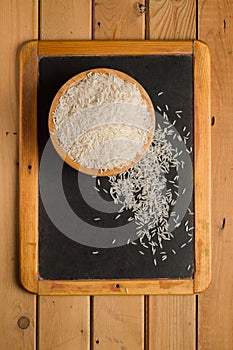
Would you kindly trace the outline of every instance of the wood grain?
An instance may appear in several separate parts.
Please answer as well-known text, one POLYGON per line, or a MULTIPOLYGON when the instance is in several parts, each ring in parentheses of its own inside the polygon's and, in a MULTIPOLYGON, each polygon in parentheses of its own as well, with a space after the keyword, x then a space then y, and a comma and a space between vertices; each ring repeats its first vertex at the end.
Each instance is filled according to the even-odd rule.
POLYGON ((149 346, 149 350, 175 349, 179 350, 196 349, 195 344, 194 327, 195 329, 195 315, 196 311, 195 306, 195 300, 191 300, 191 298, 187 296, 160 296, 158 297, 150 298, 149 303, 149 333, 151 337, 153 336, 153 341, 150 341, 149 346))
POLYGON ((213 244, 212 255, 213 273, 211 286, 204 294, 199 296, 198 319, 199 319, 198 330, 198 341, 200 350, 227 350, 233 348, 233 333, 232 329, 233 321, 233 261, 232 257, 233 243, 233 237, 232 233, 233 219, 232 211, 233 201, 233 179, 232 174, 233 154, 232 150, 233 144, 232 116, 233 102, 233 72, 232 68, 233 36, 233 21, 232 17, 233 9, 233 5, 232 1, 208 0, 201 0, 199 3, 199 38, 206 42, 210 47, 212 63, 212 114, 213 118, 212 135, 212 221, 213 244))
POLYGON ((20 165, 19 187, 20 191, 19 196, 19 204, 20 256, 20 278, 21 282, 26 289, 31 292, 37 293, 38 265, 38 175, 38 160, 37 133, 37 88, 38 68, 37 41, 32 41, 23 46, 20 55, 20 85, 19 114, 19 167, 20 165))
MULTIPOLYGON (((196 333, 195 300, 194 296, 179 297, 177 296, 171 297, 149 296, 147 300, 147 313, 149 317, 147 325, 147 342, 150 350, 169 349, 168 343, 170 337, 170 348, 173 350, 187 349, 192 350, 196 349, 195 343, 196 333), (181 327, 173 327, 173 322, 177 320, 177 311, 179 314, 179 323, 181 327), (155 305, 159 306, 160 313, 156 313, 155 305), (187 330, 185 326, 191 322, 187 330), (166 309, 165 316, 162 312, 166 309), (159 324, 164 325, 157 328, 159 324), (188 336, 185 335, 188 330, 188 336), (162 317, 163 322, 160 321, 162 317)), ((148 39, 191 39, 195 38, 195 6, 196 2, 194 0, 188 1, 149 0, 149 14, 147 22, 147 32, 148 39)))
POLYGON ((78 42, 68 41, 39 41, 39 55, 55 56, 58 55, 96 55, 101 53, 103 55, 126 55, 126 53, 129 55, 148 55, 157 53, 158 54, 192 54, 193 50, 193 45, 192 41, 188 40, 176 41, 142 41, 136 40, 130 41, 130 46, 127 41, 116 40, 118 41, 109 40, 87 41, 83 40, 78 42))
POLYGON ((194 289, 195 293, 202 292, 209 286, 211 278, 211 190, 211 135, 210 96, 210 56, 208 47, 200 41, 194 41, 194 113, 195 117, 194 122, 194 142, 195 146, 194 155, 195 166, 194 169, 194 180, 195 192, 194 196, 195 210, 195 250, 198 254, 195 254, 195 268, 194 289))
POLYGON ((142 295, 146 294, 151 295, 162 295, 193 294, 194 286, 194 280, 192 279, 174 280, 163 279, 159 280, 120 280, 114 281, 108 280, 72 281, 60 281, 40 280, 38 283, 38 293, 41 295, 84 295, 88 294, 93 295, 142 295))
POLYGON ((149 0, 150 7, 149 8, 149 25, 148 30, 150 39, 195 39, 196 33, 196 1, 192 0, 149 0))
POLYGON ((131 349, 138 350, 144 349, 144 299, 137 297, 129 297, 94 297, 93 314, 93 350, 104 350, 109 349, 113 350, 124 349, 131 349))
MULTIPOLYGON (((92 326, 93 331, 92 338, 96 350, 101 345, 104 350, 108 348, 112 350, 116 349, 120 349, 124 350, 129 349, 140 350, 144 350, 144 314, 142 310, 144 309, 144 297, 140 296, 130 297, 94 297, 94 303, 93 318, 94 322, 92 326), (96 343, 97 338, 102 343, 96 343), (105 327, 101 327, 104 323, 105 327)), ((106 0, 95 0, 93 24, 93 37, 96 39, 145 39, 145 14, 141 15, 136 12, 135 1, 131 0, 116 0, 112 1, 106 0)))
MULTIPOLYGON (((96 0, 94 2, 93 35, 94 39, 106 39, 110 40, 114 39, 144 39, 145 31, 145 13, 137 7, 137 3, 133 0, 96 0)), ((145 5, 145 0, 140 1, 142 6, 145 5)))
POLYGON ((45 350, 46 349, 60 349, 64 350, 83 349, 81 350, 89 349, 90 335, 90 306, 86 297, 66 297, 39 297, 39 307, 38 314, 40 322, 38 330, 40 335, 43 334, 39 338, 39 349, 45 350))
MULTIPOLYGON (((232 0, 198 0, 199 18, 199 38, 205 41, 210 46, 212 61, 212 110, 215 123, 212 128, 212 153, 213 163, 212 168, 213 208, 212 212, 213 250, 213 280, 209 289, 203 294, 199 296, 198 324, 198 349, 209 350, 228 350, 233 348, 233 337, 232 328, 233 320, 232 303, 233 285, 232 252, 233 244, 231 230, 233 224, 232 211, 232 129, 232 44, 232 0)), ((0 2, 0 25, 2 38, 1 63, 1 87, 0 162, 0 207, 1 219, 0 272, 1 276, 0 293, 0 308, 3 316, 0 322, 1 346, 5 349, 19 349, 28 350, 35 349, 35 297, 17 286, 17 229, 18 225, 17 202, 17 172, 15 164, 18 160, 17 151, 18 138, 14 132, 18 133, 17 110, 17 98, 16 91, 18 71, 18 66, 15 62, 17 47, 26 41, 37 37, 37 1, 21 0, 23 1, 10 0, 0 2), (17 321, 22 316, 27 316, 30 321, 30 326, 24 330, 17 327, 17 321)), ((160 311, 157 315, 162 315, 164 308, 169 317, 163 319, 163 329, 159 328, 160 333, 156 333, 153 339, 157 342, 156 337, 161 341, 160 348, 166 349, 165 345, 169 342, 165 337, 172 337, 176 347, 182 349, 182 341, 186 342, 186 349, 193 349, 189 337, 195 339, 193 322, 188 330, 189 336, 185 335, 185 326, 190 317, 185 318, 186 307, 190 311, 194 297, 172 297, 176 302, 169 297, 149 298, 158 301, 157 307, 151 308, 155 312, 159 306, 160 311), (172 324, 177 321, 175 315, 179 315, 179 323, 181 327, 172 328, 172 324), (173 339, 177 336, 178 340, 173 339)), ((60 16, 56 20, 56 27, 49 29, 55 33, 48 38, 53 40, 58 30, 60 37, 66 38, 67 33, 60 33, 60 16)), ((69 339, 69 323, 69 319, 67 324, 61 326, 62 340, 69 339)), ((71 315, 65 307, 66 303, 59 297, 55 299, 60 314, 57 300, 61 300, 60 305, 63 311, 62 317, 66 319, 66 314, 71 315)), ((169 22, 164 20, 162 27, 164 32, 176 34, 175 29, 170 27, 169 22)), ((191 32, 186 23, 193 21, 184 20, 179 32, 191 32)), ((43 305, 44 317, 45 322, 51 310, 49 306, 43 305)), ((151 32, 151 37, 158 38, 159 34, 155 27, 151 32)), ((151 0, 150 5, 161 4, 165 1, 151 0)), ((60 7, 62 2, 57 2, 57 12, 61 14, 60 7)), ((54 331, 46 336, 53 337, 59 333, 54 331)), ((48 8, 51 1, 42 0, 48 8)), ((181 1, 168 1, 177 6, 181 1)), ((151 13, 151 17, 154 21, 156 14, 151 13)), ((188 12, 184 11, 182 15, 183 19, 188 12)), ((131 332, 134 327, 131 326, 127 332, 131 332)), ((80 30, 86 26, 84 21, 80 30)), ((150 322, 153 327, 154 316, 150 322)), ((53 18, 57 15, 50 12, 53 18)), ((181 20, 179 16, 175 22, 181 20)), ((43 297, 43 301, 50 299, 43 297)))
MULTIPOLYGON (((78 348, 85 350, 90 350, 90 338, 89 336, 90 328, 89 307, 90 297, 73 297, 69 296, 56 298, 56 303, 51 305, 51 297, 40 297, 38 303, 40 312, 38 320, 38 336, 39 350, 49 349, 64 350, 78 348), (50 319, 51 306, 54 307, 54 311, 55 317, 52 330, 48 327, 47 319, 50 319), (66 305, 72 305, 72 310, 68 309, 66 305), (60 313, 62 313, 63 324, 61 322, 60 313), (51 349, 51 337, 53 347, 51 349), (80 330, 84 330, 83 334, 80 330), (80 318, 78 315, 80 311, 80 318)), ((48 39, 52 40, 57 39, 91 39, 92 27, 91 21, 92 7, 92 0, 78 1, 67 0, 60 2, 55 0, 49 1, 43 0, 41 3, 40 26, 40 35, 41 39, 48 39), (53 9, 52 13, 49 8, 53 9)))
POLYGON ((92 19, 92 0, 65 0, 61 1, 53 0, 41 0, 40 3, 40 40, 56 40, 54 39, 64 40, 91 39, 92 31, 92 27, 91 23, 92 19))
POLYGON ((21 287, 18 276, 18 217, 18 110, 18 78, 19 58, 18 54, 19 48, 24 42, 37 37, 37 1, 22 0, 19 4, 18 1, 0 1, 0 22, 1 42, 2 48, 0 52, 0 71, 1 75, 0 100, 1 121, 0 126, 0 238, 0 274, 1 278, 0 289, 0 308, 2 316, 0 320, 0 334, 1 338, 0 345, 1 349, 20 349, 31 350, 36 348, 36 320, 35 313, 36 309, 35 296, 28 293, 21 287), (25 329, 19 327, 26 327, 25 329))

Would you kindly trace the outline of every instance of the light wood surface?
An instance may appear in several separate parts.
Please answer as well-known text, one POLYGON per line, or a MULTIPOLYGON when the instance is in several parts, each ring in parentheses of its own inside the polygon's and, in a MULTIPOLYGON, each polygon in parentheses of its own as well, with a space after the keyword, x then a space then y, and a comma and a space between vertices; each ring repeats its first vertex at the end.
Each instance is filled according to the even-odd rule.
MULTIPOLYGON (((148 334, 147 334, 149 350, 157 350, 170 349, 174 350, 187 349, 192 350, 196 349, 195 345, 196 329, 195 297, 191 296, 181 297, 175 296, 171 298, 170 297, 150 296, 147 301, 149 318, 148 323, 148 334), (186 329, 182 326, 191 323, 188 329, 188 336, 186 336, 186 329), (179 314, 179 323, 182 327, 177 327, 177 311, 179 314), (158 304, 160 312, 156 313, 158 304)), ((153 0, 149 0, 148 35, 148 39, 191 39, 195 38, 195 25, 191 24, 195 21, 195 13, 196 1, 192 0, 184 1, 173 1, 163 0, 157 1, 153 0), (185 3, 192 10, 187 12, 184 6, 185 3), (178 34, 176 28, 180 28, 178 34), (182 19, 182 25, 180 24, 182 19)))
MULTIPOLYGON (((125 330, 129 329, 127 317, 121 317, 116 320, 117 315, 121 314, 122 307, 124 302, 124 315, 130 315, 134 314, 135 310, 141 310, 144 302, 144 297, 140 296, 133 297, 133 303, 131 302, 127 303, 128 296, 125 303, 123 297, 109 296, 108 300, 103 296, 98 296, 93 298, 93 302, 94 306, 93 310, 93 321, 92 328, 93 332, 92 341, 93 350, 99 349, 97 345, 101 344, 103 350, 108 347, 102 346, 105 342, 109 345, 110 341, 109 339, 115 339, 119 342, 111 345, 111 346, 123 350, 129 349, 142 350, 144 349, 144 332, 141 330, 144 329, 144 316, 143 312, 136 312, 137 317, 131 325, 130 329, 130 333, 135 335, 138 333, 137 337, 131 337, 130 338, 125 330), (106 319, 108 320, 108 327, 106 328, 101 326, 106 319), (96 337, 100 337, 101 343, 94 343, 96 337), (107 307, 108 304, 111 308, 111 313, 108 312, 107 307), (135 338, 137 339, 137 345, 135 342, 135 338)), ((133 7, 134 0, 106 1, 99 1, 94 1, 93 34, 93 38, 97 39, 106 39, 106 31, 99 30, 98 21, 102 28, 109 28, 107 33, 108 39, 126 39, 126 37, 135 40, 145 39, 145 32, 144 34, 145 22, 142 18, 146 15, 140 16, 135 23, 135 16, 132 10, 129 13, 129 6, 133 7), (128 21, 128 13, 134 17, 134 24, 130 21, 128 21), (112 11, 115 13, 114 18, 106 20, 105 18, 108 18, 112 11), (100 6, 103 8, 98 10, 96 6, 100 6), (127 26, 127 32, 130 34, 126 34, 126 24, 127 26), (126 10, 125 3, 127 3, 127 12, 126 10), (105 8, 103 7, 102 3, 105 3, 105 8), (124 16, 122 16, 122 7, 124 16), (113 6, 116 9, 113 11, 113 6), (105 9, 107 4, 108 8, 105 9)), ((121 51, 120 46, 118 51, 121 51)))
POLYGON ((78 40, 91 39, 92 33, 92 0, 67 0, 63 1, 51 0, 40 0, 40 40, 78 40))
POLYGON ((0 239, 0 274, 1 278, 0 287, 0 308, 1 312, 0 327, 0 349, 20 349, 31 350, 36 348, 35 342, 36 338, 36 299, 34 295, 26 293, 19 284, 18 271, 18 224, 18 207, 18 101, 19 63, 19 47, 23 42, 37 38, 37 1, 23 0, 19 2, 10 0, 0 2, 0 33, 2 49, 0 51, 0 71, 1 75, 0 100, 1 121, 0 126, 0 239))
MULTIPOLYGON (((145 343, 150 344, 150 350, 171 349, 182 349, 184 343, 187 350, 195 349, 196 325, 198 330, 197 349, 210 350, 228 350, 233 348, 233 335, 232 280, 233 276, 232 259, 233 242, 231 233, 232 225, 232 162, 232 92, 233 88, 232 79, 232 1, 208 0, 197 0, 198 14, 198 26, 199 38, 207 43, 211 49, 212 69, 212 113, 215 123, 212 127, 212 190, 213 272, 212 283, 208 290, 198 296, 197 320, 191 311, 195 308, 195 296, 181 297, 151 297, 150 301, 156 301, 155 305, 150 304, 150 326, 146 325, 145 343)), ((1 15, 0 24, 2 42, 1 63, 1 88, 0 161, 0 216, 1 243, 0 248, 0 272, 1 276, 0 293, 0 308, 3 316, 0 322, 1 347, 8 349, 36 349, 36 316, 35 297, 19 287, 18 279, 17 240, 18 214, 17 171, 14 163, 18 161, 17 152, 18 138, 13 132, 17 132, 17 87, 18 65, 16 61, 16 50, 23 42, 37 38, 38 29, 37 20, 38 2, 23 0, 19 2, 10 0, 0 2, 1 15), (29 327, 21 330, 16 323, 22 315, 28 317, 30 321, 29 327)), ((83 305, 89 305, 86 297, 56 297, 54 309, 65 321, 62 325, 57 315, 56 322, 60 328, 49 328, 52 297, 40 297, 39 306, 43 321, 38 327, 38 338, 43 346, 42 350, 57 349, 73 350, 73 344, 81 344, 78 323, 72 328, 75 319, 67 308, 69 300, 77 312, 83 305), (70 339, 75 336, 79 339, 73 343, 70 339)), ((150 32, 152 38, 157 38, 164 33, 163 38, 174 38, 176 23, 182 23, 179 28, 179 37, 195 38, 195 31, 190 18, 196 15, 188 9, 190 3, 194 6, 195 1, 186 1, 148 0, 151 11, 147 7, 147 21, 149 25, 149 14, 153 22, 157 14, 152 11, 152 6, 167 6, 168 13, 172 6, 180 6, 179 16, 172 16, 172 29, 166 15, 158 14, 159 34, 155 26, 150 32)), ((49 8, 52 1, 42 0, 40 5, 47 8, 42 15, 47 17, 47 39, 53 39, 59 30, 59 39, 73 39, 66 26, 66 30, 60 29, 64 6, 73 10, 77 2, 68 0, 57 2, 52 13, 49 8)), ((80 10, 70 11, 70 16, 81 23, 81 30, 77 31, 74 39, 79 39, 79 32, 85 28, 85 38, 90 39, 91 27, 86 19, 90 14, 80 16, 80 10)), ((109 318, 110 337, 117 333, 117 340, 127 341, 128 335, 123 332, 122 327, 127 327, 127 321, 113 329, 114 316, 109 318)), ((106 313, 99 317, 107 305, 106 297, 98 297, 103 301, 102 308, 96 315, 100 327, 106 313)), ((142 317, 135 326, 130 326, 129 331, 132 335, 144 321, 142 317)), ((140 302, 134 301, 134 306, 127 310, 128 315, 134 315, 135 304, 139 309, 140 302)), ((123 314, 120 298, 113 306, 123 314)), ((90 350, 88 339, 81 350, 90 350)), ((88 330, 88 320, 83 314, 82 318, 88 330)), ((26 319, 21 319, 21 326, 27 325, 26 319)), ((101 331, 102 340, 107 334, 101 331)), ((87 2, 81 1, 84 9, 87 2)), ((141 349, 148 349, 141 345, 141 349)), ((114 302, 117 298, 111 297, 114 302)))
MULTIPOLYGON (((39 323, 37 339, 39 345, 37 350, 72 350, 75 348, 82 350, 90 350, 90 297, 73 297, 69 296, 56 298, 55 305, 51 297, 45 296, 39 298, 38 305, 40 312, 38 316, 39 323), (51 312, 51 306, 54 307, 54 311, 56 315, 53 320, 50 318, 51 312), (50 322, 47 321, 49 317, 54 327, 50 330, 50 322), (64 322, 61 321, 61 314, 64 322), (72 310, 68 306, 72 305, 72 310), (83 328, 84 332, 80 332, 83 328)), ((41 0, 40 31, 40 35, 41 39, 52 39, 50 40, 60 39, 87 40, 91 39, 92 27, 91 21, 92 11, 92 0, 78 1, 69 0, 61 1, 52 0, 54 1, 41 0), (51 12, 49 8, 53 4, 53 11, 51 12), (59 30, 59 36, 56 35, 59 30)))
POLYGON ((57 349, 68 350, 81 349, 85 350, 90 348, 90 307, 89 302, 86 297, 63 297, 39 297, 38 319, 39 319, 38 329, 39 335, 38 342, 38 349, 44 350, 47 349, 57 349))
POLYGON ((139 350, 144 349, 144 297, 139 298, 135 296, 129 297, 125 297, 102 297, 94 298, 93 307, 93 331, 92 342, 93 350, 104 350, 109 349, 113 350, 124 349, 130 349, 139 350))
MULTIPOLYGON (((145 33, 145 13, 137 6, 137 2, 133 0, 98 0, 94 1, 93 8, 93 39, 99 40, 100 39, 108 40, 131 39, 144 39, 145 33)), ((142 7, 145 6, 145 0, 141 0, 140 3, 142 7)))
POLYGON ((213 247, 212 254, 213 270, 212 283, 208 290, 203 294, 198 297, 199 302, 198 311, 198 342, 200 350, 218 349, 225 350, 233 349, 233 253, 233 237, 232 233, 233 221, 233 178, 232 174, 233 156, 233 131, 232 127, 233 93, 233 39, 233 20, 232 16, 233 10, 233 5, 232 1, 203 0, 199 2, 199 38, 208 43, 211 52, 212 66, 212 116, 214 117, 212 129, 212 219, 213 247))
MULTIPOLYGON (((124 315, 130 315, 130 319, 132 320, 132 315, 135 315, 135 310, 142 310, 144 300, 144 296, 136 296, 127 304, 128 298, 111 296, 106 299, 106 297, 98 296, 94 298, 93 321, 93 343, 98 336, 102 342, 105 338, 105 342, 109 345, 110 340, 107 342, 106 338, 115 339, 119 342, 111 345, 110 349, 113 345, 116 349, 126 350, 128 349, 143 350, 144 348, 144 332, 141 330, 144 329, 144 316, 143 312, 136 311, 137 318, 131 324, 130 330, 128 326, 130 320, 126 317, 121 317, 116 320, 117 315, 124 313, 124 315), (106 328, 101 326, 106 319, 108 320, 108 327, 106 328), (111 313, 108 312, 106 305, 111 305, 111 313), (127 328, 134 337, 128 335, 127 328), (124 304, 124 311, 121 311, 124 304), (135 337, 137 340, 137 345, 135 342, 135 337)), ((109 28, 109 21, 111 30, 107 35, 111 38, 124 39, 129 38, 129 34, 126 34, 126 30, 125 27, 127 22, 127 30, 130 34, 130 39, 135 40, 145 39, 145 34, 144 30, 145 26, 145 21, 140 17, 144 17, 145 15, 139 17, 136 24, 128 21, 129 13, 131 17, 134 16, 133 11, 129 11, 129 4, 135 4, 134 0, 104 1, 110 10, 108 9, 97 10, 95 6, 102 6, 103 0, 94 1, 95 5, 94 10, 93 25, 93 38, 106 39, 105 35, 103 31, 98 31, 98 22, 100 21, 102 28, 109 28), (114 21, 113 18, 103 21, 103 18, 107 18, 113 9, 113 5, 115 9, 114 21), (123 5, 123 9, 124 17, 122 17, 122 7, 123 5), (125 3, 127 3, 127 10, 126 12, 125 3), (118 9, 116 15, 116 5, 118 9), (118 2, 122 6, 118 6, 118 2), (101 22, 99 19, 101 14, 101 22), (118 27, 120 23, 121 28, 118 27)), ((94 343, 96 347, 92 350, 96 350, 100 344, 94 343)), ((102 347, 102 349, 106 349, 108 347, 102 347)))
POLYGON ((149 26, 148 30, 150 39, 175 39, 179 40, 184 39, 196 39, 196 1, 192 0, 181 0, 177 1, 163 0, 149 0, 149 21, 148 19, 149 26))
POLYGON ((150 334, 149 350, 175 349, 179 350, 196 349, 195 344, 196 309, 195 300, 193 297, 185 296, 160 296, 156 297, 150 298, 149 303, 149 336, 150 334))

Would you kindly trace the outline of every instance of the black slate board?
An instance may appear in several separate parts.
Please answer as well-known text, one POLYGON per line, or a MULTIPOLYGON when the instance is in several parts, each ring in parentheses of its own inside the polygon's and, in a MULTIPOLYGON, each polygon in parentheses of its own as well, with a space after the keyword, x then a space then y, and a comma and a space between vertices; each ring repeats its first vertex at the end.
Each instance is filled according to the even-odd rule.
MULTIPOLYGON (((99 279, 148 279, 165 278, 176 279, 193 278, 194 262, 194 251, 193 240, 187 244, 187 233, 183 222, 189 220, 189 226, 194 226, 194 216, 185 215, 181 226, 174 231, 174 239, 164 242, 163 249, 158 247, 157 260, 157 267, 153 263, 153 256, 150 250, 137 245, 127 244, 123 246, 107 248, 93 247, 79 243, 69 238, 57 229, 47 213, 40 194, 39 201, 39 274, 41 279, 62 280, 99 279), (167 261, 161 261, 162 251, 167 251, 167 261), (139 254, 139 250, 143 251, 144 255, 139 254), (98 255, 92 252, 98 251, 98 255)), ((193 55, 149 55, 147 56, 75 56, 53 57, 40 57, 39 64, 38 113, 38 134, 39 156, 41 160, 49 136, 47 123, 49 110, 52 101, 59 88, 71 77, 85 70, 102 67, 120 70, 132 76, 146 89, 154 105, 156 112, 160 112, 156 106, 160 106, 164 112, 168 104, 170 121, 177 119, 175 110, 182 110, 182 118, 177 120, 176 127, 180 135, 184 136, 183 128, 190 132, 187 142, 187 147, 193 146, 193 55), (158 96, 159 91, 165 92, 158 96)), ((101 227, 107 232, 117 225, 125 230, 126 240, 127 241, 129 213, 124 213, 122 221, 114 221, 114 213, 103 213, 103 208, 112 204, 109 197, 102 190, 99 194, 103 205, 100 209, 94 208, 81 197, 85 195, 85 181, 90 182, 89 176, 81 174, 64 164, 62 171, 62 185, 66 199, 72 210, 83 222, 81 235, 85 235, 85 227, 91 226, 94 233, 95 227, 101 227), (99 222, 93 222, 93 217, 99 217, 100 213, 104 219, 99 222), (79 175, 82 180, 82 195, 79 186, 79 175)), ((50 196, 54 196, 55 207, 59 208, 59 200, 51 190, 50 196)), ((54 150, 52 162, 60 162, 60 158, 54 150)), ((64 226, 69 223, 70 216, 62 218, 64 226)), ((107 180, 102 178, 102 183, 107 187, 107 180)), ((188 208, 193 209, 193 198, 188 208)), ((51 189, 53 180, 43 179, 51 182, 51 189)), ((89 188, 87 196, 91 196, 89 188)), ((77 225, 77 232, 81 229, 77 225)), ((170 178, 175 174, 169 174, 170 178)))

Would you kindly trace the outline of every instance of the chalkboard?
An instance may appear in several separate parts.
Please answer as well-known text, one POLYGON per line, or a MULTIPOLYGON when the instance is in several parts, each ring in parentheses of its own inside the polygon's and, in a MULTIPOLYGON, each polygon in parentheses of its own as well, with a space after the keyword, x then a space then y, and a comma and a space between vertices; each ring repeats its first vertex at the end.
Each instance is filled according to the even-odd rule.
MULTIPOLYGON (((154 49, 142 52, 138 50, 121 52, 97 53, 88 51, 72 54, 64 52, 64 46, 60 53, 47 47, 48 54, 37 53, 37 109, 35 125, 38 150, 37 158, 38 168, 38 190, 37 273, 39 282, 50 283, 61 282, 66 284, 66 288, 58 293, 64 294, 71 293, 73 286, 69 289, 69 283, 75 282, 114 281, 117 291, 121 290, 122 281, 152 283, 160 280, 181 281, 194 284, 196 252, 195 244, 196 236, 196 216, 194 203, 195 189, 194 175, 196 166, 195 161, 194 119, 195 115, 195 70, 193 49, 184 50, 181 43, 175 48, 163 51, 154 49), (48 114, 53 99, 59 89, 68 79, 81 72, 96 68, 109 68, 124 72, 138 81, 149 94, 156 113, 156 130, 165 136, 167 146, 172 148, 174 160, 179 164, 170 168, 162 177, 166 184, 162 190, 165 198, 170 194, 168 218, 161 218, 168 221, 168 235, 159 235, 159 224, 150 228, 149 233, 142 240, 137 234, 139 230, 132 210, 120 210, 122 204, 114 202, 110 192, 112 186, 108 177, 94 177, 78 172, 63 162, 55 150, 50 140, 48 128, 48 114), (178 47, 181 52, 176 53, 178 47)), ((128 293, 129 288, 125 287, 124 292, 128 293)), ((50 289, 46 294, 54 294, 50 289)), ((74 294, 79 293, 78 286, 74 294)))

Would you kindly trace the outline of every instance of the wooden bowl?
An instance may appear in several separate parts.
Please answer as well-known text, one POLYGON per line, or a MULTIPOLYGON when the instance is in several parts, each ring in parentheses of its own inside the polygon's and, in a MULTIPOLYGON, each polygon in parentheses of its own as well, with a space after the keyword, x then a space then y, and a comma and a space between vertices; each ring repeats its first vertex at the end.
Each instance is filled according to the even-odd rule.
POLYGON ((62 159, 69 165, 73 168, 84 173, 95 176, 108 176, 115 175, 124 171, 130 168, 136 164, 144 155, 151 144, 154 133, 155 125, 155 114, 154 107, 152 103, 150 98, 144 88, 134 79, 130 76, 122 72, 113 69, 103 68, 98 68, 96 69, 92 69, 82 72, 68 80, 58 91, 54 98, 50 108, 48 120, 48 126, 51 140, 57 152, 62 159), (113 74, 126 81, 135 84, 139 90, 143 99, 146 101, 148 108, 151 117, 152 125, 151 129, 148 135, 147 142, 144 144, 143 151, 139 154, 136 157, 132 162, 127 165, 120 168, 115 168, 106 170, 100 169, 87 168, 72 159, 65 151, 60 145, 57 135, 53 119, 54 117, 54 112, 58 104, 60 98, 71 86, 75 85, 80 82, 85 78, 86 78, 88 73, 94 73, 113 74))

